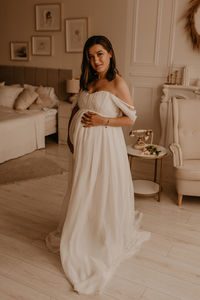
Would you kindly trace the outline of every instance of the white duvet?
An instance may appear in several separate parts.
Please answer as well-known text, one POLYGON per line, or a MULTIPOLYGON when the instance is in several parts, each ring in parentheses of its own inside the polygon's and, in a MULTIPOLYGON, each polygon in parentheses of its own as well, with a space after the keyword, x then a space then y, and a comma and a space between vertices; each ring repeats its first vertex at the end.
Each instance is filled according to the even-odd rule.
POLYGON ((33 111, 28 111, 19 112, 15 110, 6 107, 0 106, 0 163, 1 163, 10 159, 18 157, 31 152, 37 149, 44 148, 45 146, 45 116, 43 112, 33 111))

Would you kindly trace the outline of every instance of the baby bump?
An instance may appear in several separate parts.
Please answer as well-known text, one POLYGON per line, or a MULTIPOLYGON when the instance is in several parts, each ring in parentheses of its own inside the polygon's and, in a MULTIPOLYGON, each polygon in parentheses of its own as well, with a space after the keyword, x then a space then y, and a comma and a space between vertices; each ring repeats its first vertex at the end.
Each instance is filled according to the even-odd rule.
MULTIPOLYGON (((88 129, 91 129, 95 127, 90 127, 88 128, 84 127, 83 123, 82 122, 81 123, 83 114, 89 111, 92 112, 96 112, 91 110, 85 109, 79 109, 79 110, 74 116, 71 122, 70 127, 69 133, 70 137, 71 140, 73 144, 77 142, 77 141, 81 139, 81 138, 88 129)), ((90 131, 91 133, 91 130, 90 131)))

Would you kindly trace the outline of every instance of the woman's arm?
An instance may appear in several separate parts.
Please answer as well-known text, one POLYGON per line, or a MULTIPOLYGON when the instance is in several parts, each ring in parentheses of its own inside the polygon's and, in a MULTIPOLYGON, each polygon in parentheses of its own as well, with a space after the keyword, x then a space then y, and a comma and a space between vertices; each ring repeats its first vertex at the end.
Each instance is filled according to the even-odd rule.
POLYGON ((102 126, 111 126, 116 127, 129 126, 133 126, 135 122, 128 117, 124 115, 121 117, 114 118, 110 118, 104 117, 92 112, 86 112, 82 117, 82 121, 80 121, 84 124, 83 127, 102 126))

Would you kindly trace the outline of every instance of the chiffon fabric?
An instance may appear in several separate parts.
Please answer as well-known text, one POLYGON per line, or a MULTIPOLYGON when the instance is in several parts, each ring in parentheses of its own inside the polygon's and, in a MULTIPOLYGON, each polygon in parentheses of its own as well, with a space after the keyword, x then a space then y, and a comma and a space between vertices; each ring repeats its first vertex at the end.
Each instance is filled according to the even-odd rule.
POLYGON ((121 127, 99 126, 85 128, 81 122, 82 115, 86 112, 91 111, 107 117, 118 117, 125 113, 131 120, 136 120, 136 113, 133 106, 127 104, 113 94, 107 91, 99 91, 91 94, 83 90, 78 96, 77 100, 80 110, 75 114, 70 127, 70 135, 74 148, 72 171, 65 199, 63 204, 61 221, 57 229, 46 238, 47 246, 54 252, 58 251, 59 245, 61 260, 64 271, 74 290, 81 294, 91 294, 102 293, 107 283, 119 264, 124 260, 132 256, 140 247, 142 243, 150 238, 150 233, 141 231, 138 227, 141 214, 134 210, 134 192, 123 132, 121 127))

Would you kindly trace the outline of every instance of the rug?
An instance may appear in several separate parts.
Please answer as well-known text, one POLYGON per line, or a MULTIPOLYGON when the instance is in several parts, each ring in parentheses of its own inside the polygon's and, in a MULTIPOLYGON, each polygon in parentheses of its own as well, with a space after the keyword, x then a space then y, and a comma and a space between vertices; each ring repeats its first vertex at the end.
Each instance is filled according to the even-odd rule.
POLYGON ((32 157, 28 158, 20 158, 11 160, 0 164, 0 184, 14 183, 14 182, 31 179, 45 177, 57 174, 62 174, 66 172, 66 171, 53 161, 50 159, 46 157, 32 157))

